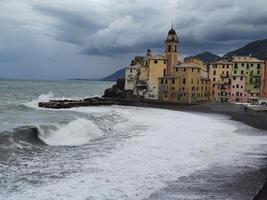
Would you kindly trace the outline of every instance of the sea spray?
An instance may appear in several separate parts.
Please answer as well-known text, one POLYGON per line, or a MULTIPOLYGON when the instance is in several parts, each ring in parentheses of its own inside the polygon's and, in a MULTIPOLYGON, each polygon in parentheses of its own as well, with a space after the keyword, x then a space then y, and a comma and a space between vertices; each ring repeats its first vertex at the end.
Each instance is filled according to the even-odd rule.
POLYGON ((72 146, 85 144, 89 142, 90 140, 94 140, 104 135, 103 131, 98 128, 92 121, 85 119, 79 118, 65 125, 55 125, 56 128, 52 129, 47 129, 45 130, 40 128, 40 138, 47 144, 53 146, 72 146))

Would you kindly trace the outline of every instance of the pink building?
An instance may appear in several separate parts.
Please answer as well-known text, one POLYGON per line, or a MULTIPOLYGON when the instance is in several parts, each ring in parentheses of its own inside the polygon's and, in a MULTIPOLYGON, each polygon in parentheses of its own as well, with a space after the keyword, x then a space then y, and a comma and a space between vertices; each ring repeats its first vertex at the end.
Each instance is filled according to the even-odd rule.
POLYGON ((247 102, 248 100, 248 94, 245 89, 246 81, 246 76, 234 76, 232 77, 231 88, 231 102, 247 102))

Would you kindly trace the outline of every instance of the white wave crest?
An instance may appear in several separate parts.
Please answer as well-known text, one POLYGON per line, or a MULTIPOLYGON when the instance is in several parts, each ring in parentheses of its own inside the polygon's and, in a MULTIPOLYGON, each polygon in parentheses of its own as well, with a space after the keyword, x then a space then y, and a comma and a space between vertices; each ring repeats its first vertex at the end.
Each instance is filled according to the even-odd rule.
POLYGON ((41 135, 40 133, 40 138, 47 144, 53 146, 73 146, 85 144, 89 142, 90 140, 94 140, 98 138, 103 136, 103 132, 92 122, 88 120, 79 118, 73 121, 66 125, 57 125, 55 130, 51 130, 45 131, 41 129, 40 128, 41 135))
POLYGON ((29 102, 24 104, 25 105, 30 108, 39 109, 38 103, 41 102, 46 102, 51 100, 54 99, 54 96, 52 92, 51 91, 47 94, 41 94, 38 98, 33 100, 29 102))

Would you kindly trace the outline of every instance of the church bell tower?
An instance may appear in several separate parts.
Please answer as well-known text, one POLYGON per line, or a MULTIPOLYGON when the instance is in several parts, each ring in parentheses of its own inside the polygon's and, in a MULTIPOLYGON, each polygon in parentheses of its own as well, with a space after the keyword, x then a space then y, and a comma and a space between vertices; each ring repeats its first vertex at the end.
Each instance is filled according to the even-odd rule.
POLYGON ((173 25, 172 27, 168 33, 167 38, 165 41, 165 51, 167 62, 167 67, 166 74, 167 76, 172 75, 172 73, 175 67, 179 64, 183 62, 182 58, 180 54, 179 47, 179 40, 177 36, 176 32, 173 28, 173 25))

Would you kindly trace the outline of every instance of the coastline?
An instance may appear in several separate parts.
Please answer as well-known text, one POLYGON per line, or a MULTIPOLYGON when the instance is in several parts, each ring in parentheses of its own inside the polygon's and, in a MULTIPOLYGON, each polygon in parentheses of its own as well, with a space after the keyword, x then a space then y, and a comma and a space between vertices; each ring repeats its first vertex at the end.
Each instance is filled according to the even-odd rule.
MULTIPOLYGON (((127 102, 127 106, 148 107, 164 109, 165 109, 188 112, 194 112, 210 114, 220 114, 229 116, 231 120, 241 122, 246 124, 254 128, 265 130, 267 131, 267 113, 265 112, 255 113, 251 112, 247 112, 245 111, 243 106, 241 105, 227 104, 206 104, 190 105, 186 105, 164 104, 156 104, 144 102, 140 102, 132 103, 127 102)), ((119 103, 119 105, 124 105, 123 103, 119 103)))
MULTIPOLYGON (((136 102, 129 105, 125 105, 128 106, 147 107, 163 109, 186 112, 202 113, 209 114, 219 114, 229 116, 231 120, 243 123, 257 129, 259 129, 267 131, 267 112, 257 113, 245 112, 243 105, 223 104, 212 104, 190 105, 171 105, 164 104, 164 105, 142 102, 136 102)), ((251 200, 267 200, 267 168, 263 168, 258 171, 264 175, 264 184, 259 188, 257 190, 251 200)), ((244 181, 251 181, 252 176, 251 178, 249 174, 243 182, 244 181)))
MULTIPOLYGON (((180 104, 154 101, 127 99, 105 98, 104 102, 113 102, 109 105, 131 106, 164 109, 178 111, 195 113, 204 114, 218 114, 228 116, 231 120, 243 123, 254 128, 263 130, 267 131, 267 112, 260 112, 258 113, 245 111, 244 106, 240 105, 230 104, 218 104, 214 103, 208 104, 198 104, 194 105, 190 104, 180 104)), ((267 168, 264 163, 263 167, 251 173, 243 174, 241 179, 237 177, 237 180, 239 180, 238 184, 240 188, 236 189, 239 194, 246 193, 246 187, 250 187, 250 195, 253 200, 267 199, 267 168), (251 194, 251 187, 253 192, 251 194)), ((96 98, 97 101, 89 102, 89 106, 93 106, 97 103, 101 103, 99 105, 103 103, 101 99, 96 98)), ((84 102, 74 102, 74 106, 75 107, 80 105, 85 107, 84 103, 88 103, 88 99, 84 102)), ((71 101, 65 100, 69 105, 73 104, 71 101)), ((64 102, 60 102, 60 106, 65 105, 64 102)), ((202 177, 206 179, 206 176, 202 177)))

